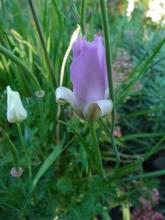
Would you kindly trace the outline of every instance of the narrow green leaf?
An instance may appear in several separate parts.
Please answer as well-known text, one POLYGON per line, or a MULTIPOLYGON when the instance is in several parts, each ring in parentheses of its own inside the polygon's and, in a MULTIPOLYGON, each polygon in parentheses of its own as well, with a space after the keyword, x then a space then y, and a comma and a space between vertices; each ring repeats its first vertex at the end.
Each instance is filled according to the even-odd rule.
POLYGON ((33 80, 35 84, 36 88, 36 90, 41 90, 40 84, 39 83, 37 79, 34 74, 31 73, 31 72, 25 64, 17 57, 10 51, 6 48, 1 45, 0 46, 0 53, 1 53, 11 60, 19 66, 24 70, 24 73, 26 73, 29 79, 31 77, 33 80))
POLYGON ((19 159, 18 152, 15 146, 11 140, 10 139, 9 135, 5 132, 4 134, 3 134, 5 139, 7 140, 8 144, 7 145, 10 151, 13 158, 13 161, 14 165, 16 168, 17 170, 19 167, 19 159))
POLYGON ((161 106, 155 106, 157 107, 153 107, 152 109, 142 110, 140 110, 136 112, 133 112, 126 114, 125 113, 120 115, 120 118, 125 118, 125 119, 129 118, 133 118, 138 116, 145 115, 158 112, 159 111, 165 109, 160 107, 161 106))
POLYGON ((61 146, 56 146, 52 153, 50 154, 49 155, 41 166, 33 180, 32 185, 32 191, 34 190, 37 184, 40 179, 46 172, 60 155, 61 154, 63 150, 61 146))
POLYGON ((141 161, 140 160, 134 163, 130 164, 129 164, 121 168, 116 169, 114 174, 111 176, 110 174, 110 178, 111 182, 113 180, 119 179, 121 178, 129 173, 133 172, 138 169, 141 164, 141 161))
POLYGON ((77 8, 73 0, 69 0, 69 2, 71 9, 73 13, 73 15, 77 24, 80 24, 80 16, 77 10, 77 8))
POLYGON ((116 95, 117 99, 117 102, 120 103, 124 98, 125 97, 127 96, 130 90, 141 76, 143 75, 141 74, 144 74, 147 69, 152 62, 153 60, 156 56, 164 44, 165 42, 165 38, 163 38, 160 42, 153 50, 148 58, 144 61, 140 67, 135 67, 134 72, 134 77, 132 77, 132 78, 128 84, 124 85, 122 89, 120 90, 119 94, 116 95))
POLYGON ((162 136, 165 134, 162 132, 156 132, 152 133, 144 133, 130 134, 124 136, 120 138, 120 141, 126 141, 135 139, 140 138, 146 138, 155 137, 162 136))
POLYGON ((144 178, 151 178, 160 176, 165 175, 165 169, 163 170, 161 170, 152 172, 144 173, 140 175, 135 176, 131 176, 124 179, 123 181, 127 181, 139 179, 144 178))
POLYGON ((150 150, 145 153, 143 157, 144 159, 145 160, 146 160, 152 156, 153 155, 160 151, 161 147, 161 145, 165 140, 165 136, 163 136, 157 144, 153 146, 150 150))
POLYGON ((37 15, 36 10, 33 3, 33 0, 29 0, 29 4, 33 17, 34 21, 36 25, 37 30, 39 37, 39 38, 41 42, 42 47, 45 55, 45 59, 47 63, 49 70, 50 76, 55 87, 56 87, 57 83, 56 82, 55 76, 54 69, 51 62, 47 49, 44 37, 43 32, 41 25, 39 21, 39 19, 37 15))

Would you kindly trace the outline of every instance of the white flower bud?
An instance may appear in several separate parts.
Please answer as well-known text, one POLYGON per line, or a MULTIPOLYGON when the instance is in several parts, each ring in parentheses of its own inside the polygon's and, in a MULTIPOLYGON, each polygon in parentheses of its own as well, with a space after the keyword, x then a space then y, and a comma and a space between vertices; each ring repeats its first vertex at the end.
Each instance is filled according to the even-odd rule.
POLYGON ((20 95, 17 91, 13 91, 10 87, 11 86, 7 86, 7 120, 11 123, 17 123, 22 121, 27 118, 27 112, 25 108, 23 106, 21 100, 20 95))

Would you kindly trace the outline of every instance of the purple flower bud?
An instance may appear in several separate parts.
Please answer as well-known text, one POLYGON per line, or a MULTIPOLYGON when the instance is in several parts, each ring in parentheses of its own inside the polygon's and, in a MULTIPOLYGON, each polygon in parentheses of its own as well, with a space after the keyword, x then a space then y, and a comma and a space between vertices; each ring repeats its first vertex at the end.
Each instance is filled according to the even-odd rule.
POLYGON ((16 167, 13 167, 10 172, 10 174, 14 177, 20 177, 23 173, 23 168, 21 167, 19 167, 17 171, 16 167))
POLYGON ((56 97, 57 101, 61 103, 65 101, 69 102, 73 107, 78 115, 83 118, 89 120, 94 120, 101 116, 108 114, 112 109, 112 100, 107 100, 109 91, 108 86, 107 72, 106 67, 105 50, 102 41, 102 37, 96 36, 93 42, 89 42, 83 38, 79 38, 74 42, 73 47, 73 59, 70 67, 71 77, 71 81, 73 85, 73 93, 68 89, 64 87, 57 88, 56 93, 56 97))

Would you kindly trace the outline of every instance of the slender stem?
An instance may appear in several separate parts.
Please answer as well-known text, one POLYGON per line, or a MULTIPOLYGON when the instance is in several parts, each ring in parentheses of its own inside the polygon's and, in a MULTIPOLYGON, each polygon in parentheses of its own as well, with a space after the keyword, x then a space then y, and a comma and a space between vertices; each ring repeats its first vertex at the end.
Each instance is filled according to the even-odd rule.
POLYGON ((113 86, 112 69, 112 54, 110 42, 110 36, 108 20, 108 15, 107 11, 106 2, 105 0, 100 0, 101 13, 102 19, 102 23, 104 34, 104 38, 106 49, 106 59, 108 75, 109 88, 110 92, 110 97, 113 103, 112 116, 111 134, 112 144, 114 150, 116 154, 116 160, 117 160, 116 164, 117 168, 120 164, 120 157, 116 144, 114 135, 115 123, 115 99, 113 86))
POLYGON ((85 16, 86 4, 86 0, 81 0, 81 10, 80 19, 80 23, 83 35, 85 34, 85 16))
POLYGON ((31 166, 31 159, 26 147, 23 136, 20 124, 18 123, 16 123, 17 127, 20 140, 22 146, 24 150, 26 159, 28 163, 29 178, 31 184, 32 173, 31 166))
POLYGON ((33 2, 32 0, 29 0, 29 3, 32 14, 35 22, 39 37, 44 51, 45 57, 49 70, 50 75, 53 82, 55 86, 57 85, 54 72, 53 67, 52 67, 48 52, 46 46, 42 30, 40 23, 38 18, 34 7, 33 2))
POLYGON ((124 203, 123 203, 122 207, 123 219, 124 220, 130 220, 130 211, 128 202, 124 203))
POLYGON ((103 220, 112 220, 110 216, 110 215, 107 210, 105 210, 101 213, 103 220))
POLYGON ((16 123, 18 131, 19 136, 21 143, 22 147, 23 147, 26 154, 27 157, 27 152, 26 148, 23 137, 20 125, 19 123, 16 123))
POLYGON ((94 127, 94 122, 89 122, 89 127, 91 135, 95 149, 95 151, 97 158, 98 168, 100 173, 103 177, 104 179, 105 177, 104 169, 103 167, 101 154, 99 145, 98 140, 96 135, 96 131, 94 127))

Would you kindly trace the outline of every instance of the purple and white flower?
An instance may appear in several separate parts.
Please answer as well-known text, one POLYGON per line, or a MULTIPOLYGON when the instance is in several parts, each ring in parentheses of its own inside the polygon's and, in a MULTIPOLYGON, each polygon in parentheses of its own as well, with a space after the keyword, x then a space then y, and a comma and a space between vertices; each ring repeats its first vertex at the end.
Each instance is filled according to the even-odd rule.
POLYGON ((78 38, 74 43, 72 48, 73 52, 73 59, 70 68, 70 75, 71 81, 73 85, 73 91, 65 87, 58 87, 55 92, 56 96, 57 103, 63 104, 67 102, 71 104, 77 114, 82 118, 86 120, 94 120, 111 112, 113 106, 112 101, 108 99, 109 92, 106 66, 105 51, 102 41, 102 37, 96 36, 93 42, 89 42, 83 38, 78 38))

